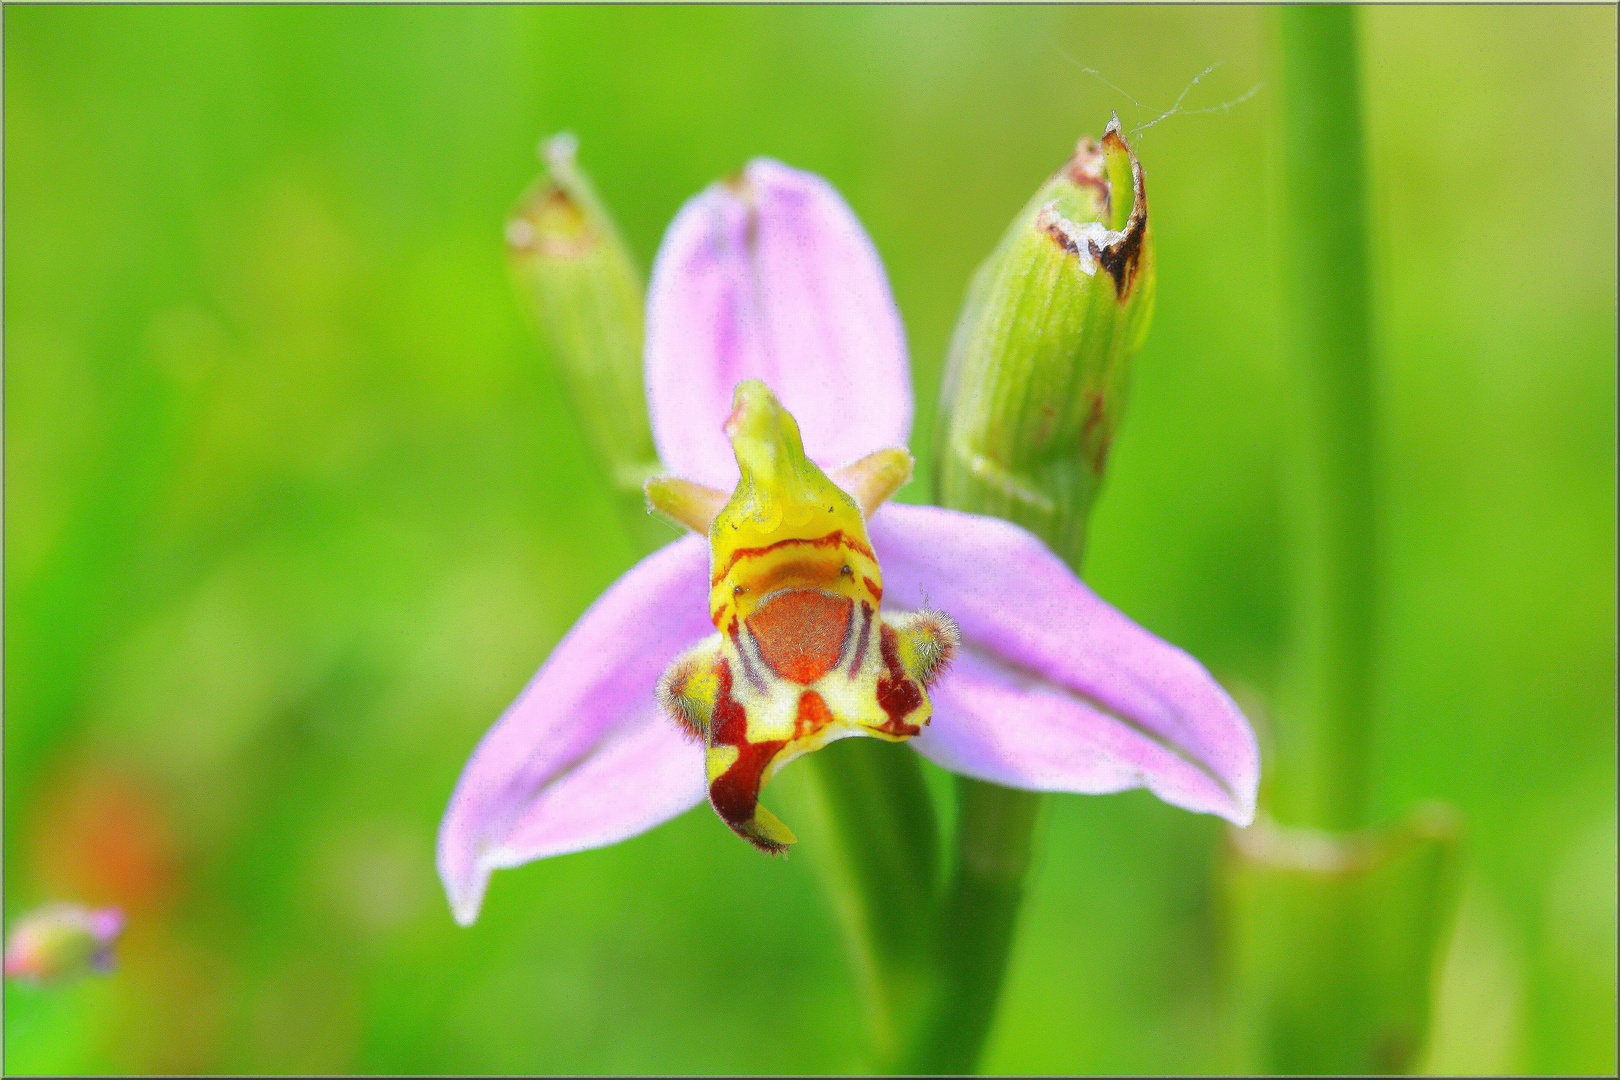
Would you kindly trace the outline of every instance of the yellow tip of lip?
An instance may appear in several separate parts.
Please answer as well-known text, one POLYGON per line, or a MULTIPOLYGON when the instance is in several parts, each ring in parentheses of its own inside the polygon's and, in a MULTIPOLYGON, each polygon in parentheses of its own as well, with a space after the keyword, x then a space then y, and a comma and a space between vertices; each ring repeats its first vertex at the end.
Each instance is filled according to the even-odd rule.
POLYGON ((797 838, 787 826, 762 806, 756 806, 753 819, 750 824, 752 831, 771 846, 780 849, 797 843, 797 838))

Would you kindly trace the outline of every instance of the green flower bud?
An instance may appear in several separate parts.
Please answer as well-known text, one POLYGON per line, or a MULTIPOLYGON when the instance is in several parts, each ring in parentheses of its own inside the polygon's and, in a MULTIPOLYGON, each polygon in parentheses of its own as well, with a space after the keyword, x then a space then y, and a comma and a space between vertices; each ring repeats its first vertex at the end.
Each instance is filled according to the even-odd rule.
POLYGON ((539 333, 561 365, 568 393, 590 444, 607 467, 615 488, 623 492, 631 518, 645 523, 641 484, 660 472, 650 430, 643 387, 644 284, 634 262, 615 225, 576 162, 577 139, 564 133, 544 141, 540 151, 547 171, 524 192, 505 229, 515 283, 539 333))
POLYGON ((1400 825, 1348 834, 1284 827, 1263 819, 1247 830, 1232 830, 1223 883, 1228 932, 1227 987, 1246 1036, 1244 1069, 1265 1073, 1399 1073, 1408 1071, 1423 1048, 1428 1028, 1436 959, 1456 905, 1461 871, 1461 821, 1454 808, 1427 802, 1400 825))
POLYGON ((1101 143, 1082 138, 1071 158, 1021 211, 976 275, 952 339, 944 383, 938 462, 938 502, 1005 518, 1031 529, 1074 566, 1084 550, 1086 524, 1124 406, 1129 362, 1146 339, 1155 293, 1151 237, 1141 168, 1113 117, 1101 143))

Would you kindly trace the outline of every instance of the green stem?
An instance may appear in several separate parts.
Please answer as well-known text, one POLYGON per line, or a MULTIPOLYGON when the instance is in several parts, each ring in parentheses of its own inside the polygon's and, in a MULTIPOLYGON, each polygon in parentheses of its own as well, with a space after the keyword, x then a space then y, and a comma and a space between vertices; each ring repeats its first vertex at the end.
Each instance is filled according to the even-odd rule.
POLYGON ((939 872, 939 842, 936 816, 917 755, 907 748, 860 738, 837 741, 808 757, 814 797, 814 850, 849 946, 863 998, 869 1050, 880 1071, 889 1071, 899 1059, 913 1021, 931 996, 936 980, 931 952, 933 915, 939 872))
POLYGON ((1350 830, 1364 824, 1369 766, 1369 729, 1376 586, 1374 539, 1375 484, 1368 281, 1364 216, 1362 142, 1354 8, 1310 5, 1277 9, 1280 144, 1280 240, 1284 353, 1299 394, 1291 505, 1296 623, 1286 727, 1279 731, 1271 810, 1281 822, 1350 830))
POLYGON ((1293 529, 1295 640, 1264 803, 1281 826, 1264 820, 1233 836, 1225 871, 1229 947, 1240 1038, 1255 1070, 1276 1073, 1393 1072, 1409 1067, 1424 1043, 1435 954, 1454 902, 1459 828, 1454 813, 1430 806, 1395 828, 1366 829, 1375 610, 1375 513, 1377 502, 1367 263, 1354 9, 1314 6, 1280 8, 1276 14, 1281 288, 1285 359, 1297 385, 1290 514, 1293 529))
POLYGON ((968 1073, 976 1071, 996 1012, 1014 936, 1040 803, 1039 793, 1010 789, 965 777, 956 778, 959 816, 954 874, 940 910, 935 939, 937 980, 935 995, 901 1071, 921 1073, 968 1073))

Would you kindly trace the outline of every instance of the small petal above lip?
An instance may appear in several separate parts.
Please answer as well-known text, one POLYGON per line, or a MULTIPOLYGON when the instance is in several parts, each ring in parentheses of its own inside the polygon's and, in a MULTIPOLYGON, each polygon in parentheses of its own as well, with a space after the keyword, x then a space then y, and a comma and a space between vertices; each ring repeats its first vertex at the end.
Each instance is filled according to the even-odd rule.
POLYGON ((664 547, 629 570, 581 617, 515 701, 481 741, 464 768, 440 828, 437 863, 457 921, 465 925, 475 920, 491 870, 539 858, 613 843, 644 831, 704 801, 703 748, 688 741, 658 710, 654 691, 660 673, 676 655, 713 630, 708 621, 708 547, 702 537, 689 536, 664 547))
POLYGON ((1133 623, 1099 598, 1033 535, 1005 521, 938 508, 887 504, 869 523, 875 549, 881 552, 887 595, 900 606, 937 605, 952 613, 964 639, 962 660, 936 689, 939 722, 912 742, 915 749, 950 769, 1014 787, 1096 793, 1144 785, 1171 804, 1221 815, 1241 825, 1252 819, 1259 767, 1257 745, 1248 724, 1230 698, 1195 659, 1133 623))
POLYGON ((646 383, 654 436, 663 463, 671 472, 726 490, 736 482, 736 468, 721 428, 730 410, 733 387, 748 378, 766 382, 797 420, 820 465, 843 466, 876 447, 903 444, 909 432, 912 404, 903 329, 877 251, 843 198, 823 179, 767 159, 755 159, 737 181, 716 183, 685 204, 667 231, 652 272, 646 323, 646 383))

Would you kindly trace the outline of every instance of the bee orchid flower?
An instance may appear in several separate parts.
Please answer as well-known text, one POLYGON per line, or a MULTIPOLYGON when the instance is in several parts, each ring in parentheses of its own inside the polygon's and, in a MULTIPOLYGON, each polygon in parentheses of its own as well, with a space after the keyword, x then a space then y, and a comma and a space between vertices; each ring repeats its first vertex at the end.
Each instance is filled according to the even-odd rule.
POLYGON ((724 822, 759 848, 778 853, 794 838, 758 801, 760 788, 790 759, 850 734, 902 741, 946 769, 1009 787, 1097 794, 1144 786, 1172 805, 1249 823, 1259 774, 1256 741, 1239 709, 1199 663, 1106 604, 1033 534, 998 518, 886 501, 909 477, 912 403, 904 334, 877 251, 845 202, 825 180, 766 159, 689 200, 669 227, 656 259, 647 301, 645 380, 654 441, 667 475, 646 486, 652 508, 692 530, 630 568, 582 616, 471 754, 439 830, 438 865, 458 923, 475 921, 492 870, 634 837, 708 799, 724 822))

